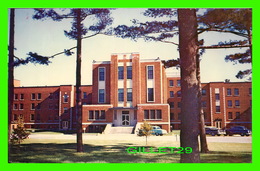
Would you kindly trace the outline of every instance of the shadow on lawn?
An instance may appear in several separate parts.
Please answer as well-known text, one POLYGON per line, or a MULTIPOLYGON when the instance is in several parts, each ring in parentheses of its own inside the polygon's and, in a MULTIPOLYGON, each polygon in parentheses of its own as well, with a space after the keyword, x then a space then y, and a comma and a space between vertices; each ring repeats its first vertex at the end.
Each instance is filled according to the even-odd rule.
MULTIPOLYGON (((34 143, 32 144, 22 144, 20 148, 14 146, 11 150, 10 161, 12 163, 178 163, 180 159, 180 154, 131 154, 127 153, 126 149, 130 146, 137 146, 130 143, 122 143, 118 145, 94 145, 84 144, 84 153, 76 153, 76 144, 74 143, 59 144, 53 143, 34 143)), ((201 154, 201 163, 250 163, 251 161, 252 154, 248 152, 211 152, 207 154, 201 154)))
MULTIPOLYGON (((76 153, 76 144, 74 143, 59 144, 51 143, 44 144, 40 143, 34 143, 32 144, 22 144, 20 148, 14 146, 11 150, 10 163, 155 163, 164 158, 163 154, 161 157, 155 154, 151 155, 131 154, 127 153, 126 149, 130 146, 135 146, 134 144, 128 143, 124 143, 117 145, 113 145, 99 146, 84 144, 84 153, 76 153)), ((175 160, 179 160, 179 156, 177 155, 175 160)))

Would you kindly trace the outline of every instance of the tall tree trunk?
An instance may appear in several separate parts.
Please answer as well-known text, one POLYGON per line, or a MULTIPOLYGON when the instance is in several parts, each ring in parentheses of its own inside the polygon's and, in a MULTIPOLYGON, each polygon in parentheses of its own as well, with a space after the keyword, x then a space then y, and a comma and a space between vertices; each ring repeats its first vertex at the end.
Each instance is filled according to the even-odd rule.
POLYGON ((199 149, 198 138, 199 128, 198 130, 199 115, 200 111, 199 110, 198 96, 199 92, 199 86, 197 78, 197 63, 196 61, 198 49, 197 26, 197 22, 196 13, 195 9, 178 9, 179 35, 179 44, 181 76, 182 103, 181 110, 181 135, 180 139, 181 143, 181 147, 191 147, 194 151, 190 154, 181 154, 181 163, 199 163, 200 161, 199 149))
POLYGON ((9 153, 8 158, 10 157, 10 136, 11 132, 12 110, 13 106, 14 90, 14 36, 15 30, 14 32, 15 24, 15 9, 11 9, 10 12, 10 16, 9 41, 9 49, 8 47, 9 53, 8 72, 8 155, 9 153))
POLYGON ((209 151, 207 143, 205 128, 204 112, 201 105, 202 95, 201 93, 202 89, 201 85, 200 68, 200 56, 198 53, 197 58, 197 78, 199 86, 199 92, 198 96, 199 95, 198 99, 199 105, 199 111, 200 111, 199 115, 200 123, 199 121, 200 133, 200 144, 201 152, 204 153, 208 153, 209 151))
POLYGON ((82 111, 81 106, 82 108, 81 99, 81 88, 80 90, 81 84, 81 49, 82 43, 81 32, 81 9, 77 9, 77 48, 77 52, 76 71, 76 107, 77 125, 77 152, 83 152, 83 148, 82 129, 82 111))

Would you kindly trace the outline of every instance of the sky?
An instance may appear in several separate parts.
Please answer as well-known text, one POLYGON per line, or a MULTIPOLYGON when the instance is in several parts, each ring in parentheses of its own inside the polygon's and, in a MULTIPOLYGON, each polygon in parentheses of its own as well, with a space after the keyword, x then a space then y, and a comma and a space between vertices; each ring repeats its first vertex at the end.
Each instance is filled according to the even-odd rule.
MULTIPOLYGON (((49 19, 42 21, 32 19, 33 9, 16 9, 15 26, 15 55, 18 57, 26 57, 28 52, 36 52, 41 55, 45 56, 49 56, 70 48, 76 46, 76 41, 70 39, 64 35, 64 30, 70 30, 72 19, 66 19, 60 22, 55 22, 49 19)), ((134 41, 127 39, 117 38, 112 36, 98 35, 88 39, 84 39, 82 43, 82 85, 92 85, 92 61, 109 61, 112 53, 127 53, 138 52, 141 59, 154 59, 158 57, 163 60, 176 59, 180 56, 176 45, 157 42, 146 42, 141 39, 134 41)), ((69 56, 59 55, 52 60, 52 63, 47 66, 31 64, 16 67, 14 71, 14 78, 21 81, 21 86, 45 86, 72 85, 76 84, 75 74, 76 68, 76 55, 69 56)), ((206 53, 202 56, 201 65, 201 82, 218 82, 227 79, 234 82, 241 81, 247 81, 247 79, 237 79, 235 76, 239 70, 251 68, 250 64, 235 64, 231 62, 225 62, 224 57, 229 54, 246 51, 244 49, 217 49, 213 50, 206 50, 206 53)), ((113 25, 125 24, 127 25, 131 24, 131 20, 137 18, 141 20, 151 20, 151 18, 144 17, 142 13, 144 9, 133 8, 129 9, 125 8, 112 10, 112 16, 114 19, 113 25)), ((205 45, 216 44, 220 41, 227 41, 240 38, 233 35, 216 33, 204 33, 198 37, 205 40, 205 45)), ((169 72, 179 72, 179 70, 169 68, 169 72)))

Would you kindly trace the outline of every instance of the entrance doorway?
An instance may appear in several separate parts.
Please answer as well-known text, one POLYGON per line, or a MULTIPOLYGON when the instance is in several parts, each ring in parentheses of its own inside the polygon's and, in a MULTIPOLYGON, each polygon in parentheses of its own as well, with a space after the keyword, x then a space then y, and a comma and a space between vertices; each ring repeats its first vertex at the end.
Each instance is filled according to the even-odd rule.
POLYGON ((122 125, 125 126, 129 126, 130 124, 130 118, 129 111, 122 111, 122 125))

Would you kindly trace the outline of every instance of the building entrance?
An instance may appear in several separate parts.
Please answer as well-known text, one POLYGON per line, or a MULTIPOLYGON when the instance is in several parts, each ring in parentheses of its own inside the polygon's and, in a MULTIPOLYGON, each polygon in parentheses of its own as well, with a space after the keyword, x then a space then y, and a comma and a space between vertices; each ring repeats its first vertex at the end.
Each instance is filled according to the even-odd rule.
POLYGON ((125 126, 129 126, 130 124, 130 118, 129 111, 122 111, 122 125, 125 126))

